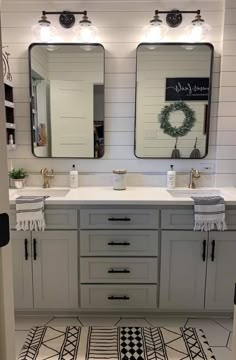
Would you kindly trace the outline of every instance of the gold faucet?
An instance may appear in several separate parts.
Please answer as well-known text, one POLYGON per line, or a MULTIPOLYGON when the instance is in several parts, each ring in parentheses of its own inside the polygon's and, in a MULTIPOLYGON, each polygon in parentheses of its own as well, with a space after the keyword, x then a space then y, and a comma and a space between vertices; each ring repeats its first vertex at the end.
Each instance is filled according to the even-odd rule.
POLYGON ((192 168, 190 172, 190 182, 188 187, 191 189, 195 188, 196 187, 194 181, 194 179, 198 179, 200 178, 200 174, 199 170, 192 168))
POLYGON ((43 188, 50 188, 50 184, 49 179, 50 179, 54 178, 53 169, 51 170, 51 174, 49 174, 49 172, 47 168, 41 169, 41 172, 40 172, 43 176, 43 188))

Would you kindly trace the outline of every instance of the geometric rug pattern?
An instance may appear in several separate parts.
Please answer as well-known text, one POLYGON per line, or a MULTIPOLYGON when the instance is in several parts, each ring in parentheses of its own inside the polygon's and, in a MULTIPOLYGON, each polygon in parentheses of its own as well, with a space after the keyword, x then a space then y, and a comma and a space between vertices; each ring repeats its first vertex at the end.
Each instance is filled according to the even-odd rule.
POLYGON ((36 326, 31 329, 28 335, 18 358, 18 360, 203 360, 216 359, 202 330, 189 327, 172 328, 158 327, 87 327, 70 326, 58 328, 47 326, 36 326))

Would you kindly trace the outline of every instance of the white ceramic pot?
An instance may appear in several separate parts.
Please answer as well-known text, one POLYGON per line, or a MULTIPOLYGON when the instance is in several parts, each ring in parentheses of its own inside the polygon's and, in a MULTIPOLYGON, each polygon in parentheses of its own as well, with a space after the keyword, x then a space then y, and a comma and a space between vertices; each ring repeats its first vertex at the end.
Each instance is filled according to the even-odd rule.
POLYGON ((14 184, 16 189, 22 189, 24 186, 24 180, 26 179, 14 179, 14 184))

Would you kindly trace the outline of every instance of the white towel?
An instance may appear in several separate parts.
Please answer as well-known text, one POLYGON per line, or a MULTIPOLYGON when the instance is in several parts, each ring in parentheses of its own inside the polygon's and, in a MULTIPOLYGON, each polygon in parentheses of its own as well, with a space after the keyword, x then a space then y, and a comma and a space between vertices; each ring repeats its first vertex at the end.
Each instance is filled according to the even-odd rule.
POLYGON ((34 231, 32 230, 39 231, 44 231, 46 226, 44 216, 44 205, 45 197, 39 196, 21 196, 16 199, 16 230, 21 231, 19 230, 28 231, 26 230, 34 231))
POLYGON ((225 205, 224 198, 220 196, 213 196, 209 197, 191 197, 194 201, 194 218, 195 222, 194 229, 196 232, 197 230, 206 231, 217 230, 222 231, 226 229, 225 214, 225 205))

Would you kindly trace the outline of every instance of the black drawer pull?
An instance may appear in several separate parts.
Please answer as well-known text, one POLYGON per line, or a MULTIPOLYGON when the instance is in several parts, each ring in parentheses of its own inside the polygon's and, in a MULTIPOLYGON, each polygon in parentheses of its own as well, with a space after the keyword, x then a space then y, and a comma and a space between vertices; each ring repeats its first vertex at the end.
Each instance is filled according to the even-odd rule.
POLYGON ((130 273, 130 270, 126 269, 112 269, 108 270, 108 273, 128 273, 126 274, 130 273))
POLYGON ((130 246, 130 243, 128 242, 112 242, 114 241, 110 242, 109 241, 108 245, 113 246, 130 246))
POLYGON ((117 221, 127 222, 131 221, 131 219, 126 217, 124 218, 117 218, 111 217, 113 218, 108 218, 108 221, 112 221, 110 222, 117 221))
POLYGON ((203 250, 202 257, 204 263, 206 260, 206 240, 204 240, 203 243, 203 250))
POLYGON ((37 258, 37 242, 35 238, 33 240, 33 257, 35 261, 37 258))
POLYGON ((26 239, 24 240, 25 254, 25 259, 27 262, 29 254, 28 253, 28 240, 26 239))
POLYGON ((131 299, 127 296, 108 296, 108 300, 129 300, 131 299))
POLYGON ((215 240, 213 240, 212 243, 212 250, 211 257, 211 261, 214 262, 215 258, 215 240))

